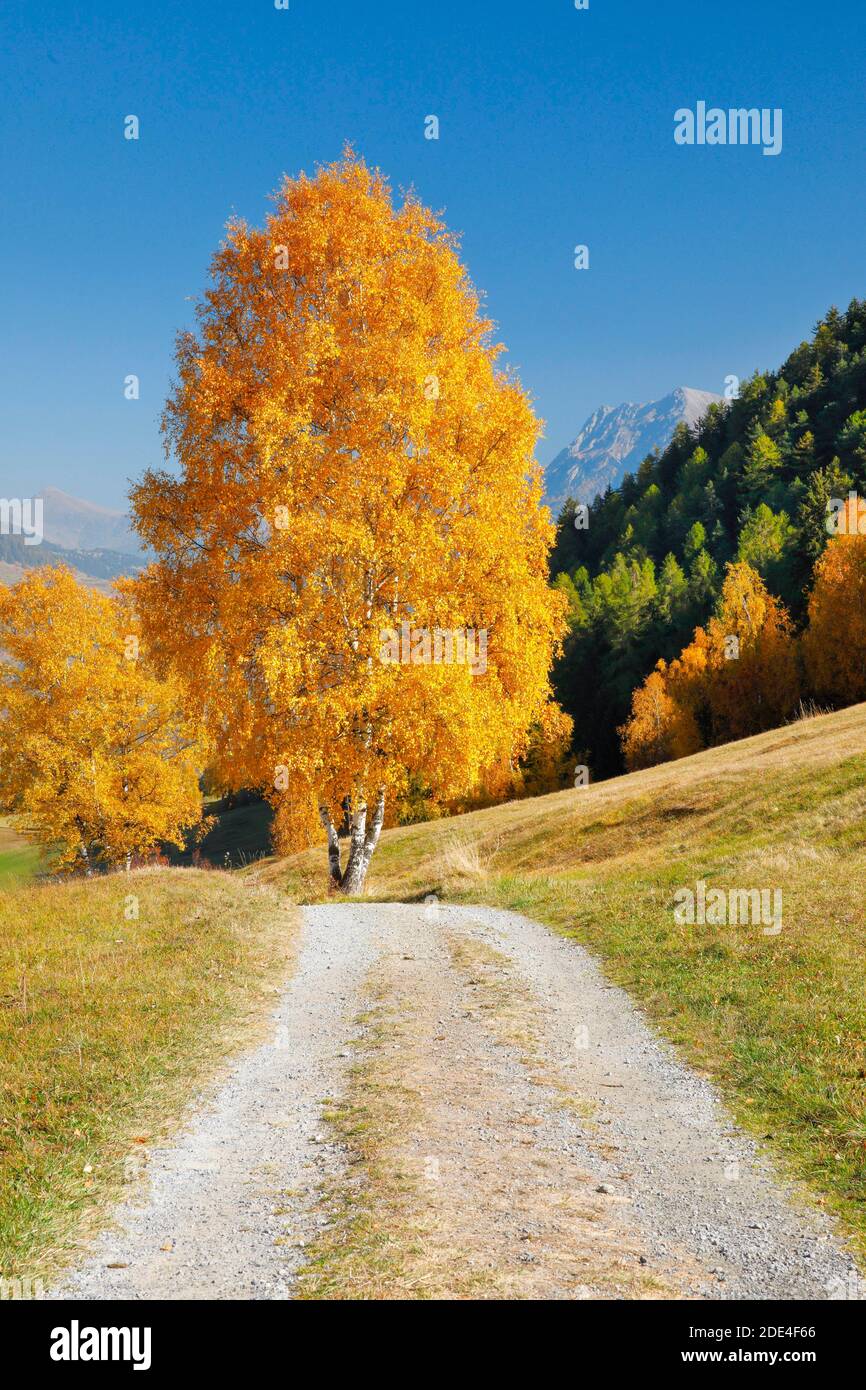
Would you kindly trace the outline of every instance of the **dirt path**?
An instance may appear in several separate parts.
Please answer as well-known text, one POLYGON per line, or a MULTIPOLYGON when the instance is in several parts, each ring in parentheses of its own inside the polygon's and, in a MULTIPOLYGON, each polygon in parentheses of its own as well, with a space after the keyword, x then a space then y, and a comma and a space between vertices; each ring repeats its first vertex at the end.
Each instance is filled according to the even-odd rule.
POLYGON ((483 1298, 861 1298, 866 1291, 825 1217, 796 1203, 719 1105, 709 1085, 677 1061, 620 989, 608 985, 587 953, 524 918, 487 909, 387 905, 330 905, 306 909, 298 967, 279 1004, 272 1042, 247 1055, 173 1145, 151 1155, 147 1171, 83 1265, 56 1294, 84 1298, 478 1297, 483 1298))

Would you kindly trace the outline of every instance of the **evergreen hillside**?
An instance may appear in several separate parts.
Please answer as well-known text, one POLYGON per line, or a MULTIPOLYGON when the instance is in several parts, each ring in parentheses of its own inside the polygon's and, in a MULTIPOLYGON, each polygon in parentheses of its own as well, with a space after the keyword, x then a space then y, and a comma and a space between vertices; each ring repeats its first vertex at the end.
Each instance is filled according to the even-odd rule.
POLYGON ((630 696, 660 658, 673 659, 717 606, 727 562, 743 559, 753 566, 799 624, 803 619, 814 567, 828 540, 828 502, 853 490, 866 495, 866 300, 853 300, 844 314, 833 307, 819 323, 811 340, 800 343, 777 372, 758 372, 741 385, 738 399, 711 406, 695 431, 682 424, 663 453, 648 456, 636 472, 592 504, 586 517, 571 500, 562 508, 550 567, 554 582, 569 596, 570 633, 554 676, 557 698, 575 721, 575 749, 597 777, 622 770, 617 729, 628 715, 630 696))

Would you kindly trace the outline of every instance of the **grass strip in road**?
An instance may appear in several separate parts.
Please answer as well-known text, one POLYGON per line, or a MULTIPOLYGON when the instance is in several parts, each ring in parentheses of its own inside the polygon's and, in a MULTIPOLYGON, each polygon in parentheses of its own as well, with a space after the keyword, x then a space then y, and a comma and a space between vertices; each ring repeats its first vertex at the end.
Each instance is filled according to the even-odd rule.
POLYGON ((330 1222, 307 1252, 308 1259, 299 1281, 298 1296, 303 1301, 420 1299, 440 1296, 461 1297, 461 1272, 453 1272, 454 1289, 448 1293, 432 1284, 424 1253, 426 1234, 419 1174, 407 1165, 400 1154, 400 1139, 421 1121, 421 1095, 406 1079, 416 1021, 410 999, 394 993, 394 977, 387 964, 376 967, 367 980, 365 1007, 353 1023, 362 1032, 345 1097, 333 1102, 325 1117, 334 1137, 349 1154, 349 1171, 326 1184, 319 1201, 330 1222))
MULTIPOLYGON (((717 1083, 738 1121, 773 1152, 785 1172, 804 1183, 814 1199, 840 1218, 861 1258, 866 1256, 866 918, 863 902, 866 854, 866 706, 857 706, 609 782, 384 833, 371 873, 370 896, 421 901, 429 895, 523 912, 594 951, 611 979, 624 986, 694 1067, 717 1083), (674 893, 703 879, 708 888, 782 890, 784 923, 779 936, 765 936, 760 925, 679 925, 674 916, 674 893)), ((321 852, 272 866, 273 875, 300 886, 322 878, 321 852)))

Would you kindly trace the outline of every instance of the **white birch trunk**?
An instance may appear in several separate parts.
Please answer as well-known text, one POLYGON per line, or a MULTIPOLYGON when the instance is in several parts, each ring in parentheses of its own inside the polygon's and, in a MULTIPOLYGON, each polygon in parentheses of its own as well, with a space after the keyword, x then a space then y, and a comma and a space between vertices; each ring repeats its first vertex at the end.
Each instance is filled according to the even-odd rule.
POLYGON ((364 794, 360 793, 353 799, 350 827, 350 850, 342 882, 342 889, 345 894, 358 894, 363 886, 364 876, 363 859, 366 831, 367 809, 364 794))
POLYGON ((360 801, 352 822, 352 846, 342 885, 343 893, 356 895, 362 892, 371 860, 378 842, 384 818, 385 798, 385 788, 380 788, 370 824, 367 828, 367 808, 365 802, 360 801))
POLYGON ((327 834, 330 884, 333 888, 340 889, 342 885, 342 877, 339 841, 337 831, 333 824, 327 807, 323 805, 320 809, 320 818, 327 834))
POLYGON ((380 787, 372 820, 365 838, 363 865, 363 879, 365 880, 369 865, 378 842, 384 820, 385 800, 385 789, 380 787))

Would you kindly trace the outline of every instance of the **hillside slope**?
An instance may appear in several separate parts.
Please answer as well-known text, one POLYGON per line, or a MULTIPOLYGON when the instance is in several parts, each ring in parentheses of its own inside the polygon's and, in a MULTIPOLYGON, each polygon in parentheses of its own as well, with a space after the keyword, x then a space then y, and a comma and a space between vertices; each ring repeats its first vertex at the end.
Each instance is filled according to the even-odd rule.
POLYGON ((7 886, 11 883, 28 877, 37 870, 40 858, 40 852, 36 847, 28 843, 10 824, 7 819, 0 819, 0 885, 7 886))
POLYGON ((137 573, 143 567, 140 557, 107 550, 67 549, 46 540, 38 545, 28 546, 21 537, 0 535, 0 583, 11 584, 19 583, 33 567, 62 565, 72 570, 79 583, 109 594, 116 578, 137 573))
POLYGON ((749 563, 799 626, 804 621, 816 563, 829 542, 828 508, 853 491, 866 496, 866 300, 853 300, 844 314, 830 308, 809 340, 800 344, 776 372, 758 373, 740 385, 738 398, 710 406, 697 431, 679 425, 670 444, 659 457, 647 459, 614 490, 596 501, 587 517, 576 518, 573 503, 563 509, 550 562, 551 575, 568 596, 570 631, 553 677, 556 698, 576 724, 575 748, 597 777, 622 771, 618 730, 629 716, 632 694, 660 660, 673 660, 717 608, 730 561, 749 563))
MULTIPOLYGON (((866 1251, 866 928, 862 903, 866 800, 866 706, 861 705, 607 782, 441 821, 386 831, 371 870, 370 893, 382 898, 424 899, 428 895, 519 910, 587 946, 601 958, 610 978, 626 987, 698 1069, 718 1083, 741 1123, 772 1146, 784 1163, 847 1222, 866 1251), (679 925, 674 916, 674 893, 703 880, 709 888, 782 891, 782 931, 769 937, 760 925, 679 925)), ((274 862, 255 871, 311 897, 324 885, 324 850, 274 862)))

